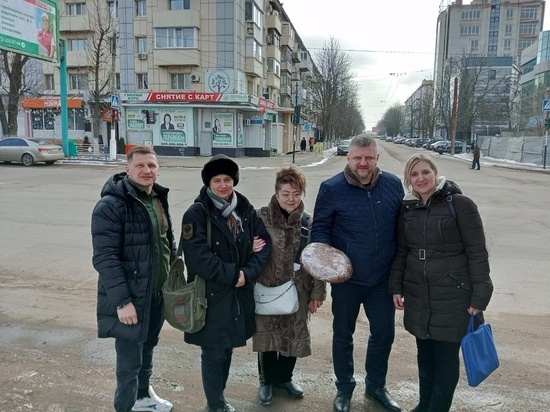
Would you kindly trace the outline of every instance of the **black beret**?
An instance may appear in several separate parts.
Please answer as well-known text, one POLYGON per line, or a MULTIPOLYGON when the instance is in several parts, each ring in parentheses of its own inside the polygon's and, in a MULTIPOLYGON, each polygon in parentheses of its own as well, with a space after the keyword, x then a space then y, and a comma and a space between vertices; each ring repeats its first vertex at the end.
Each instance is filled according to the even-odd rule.
POLYGON ((231 159, 227 156, 223 154, 218 154, 211 158, 204 166, 202 170, 201 175, 203 182, 205 186, 209 186, 210 181, 213 177, 217 175, 224 174, 230 176, 233 180, 233 185, 236 186, 239 181, 239 166, 231 159))

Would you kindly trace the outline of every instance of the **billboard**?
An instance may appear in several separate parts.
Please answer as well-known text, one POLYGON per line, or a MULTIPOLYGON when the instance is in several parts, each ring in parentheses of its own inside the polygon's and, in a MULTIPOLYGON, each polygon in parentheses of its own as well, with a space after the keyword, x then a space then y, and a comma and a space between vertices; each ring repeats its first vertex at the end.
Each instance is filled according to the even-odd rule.
POLYGON ((59 30, 59 15, 56 1, 50 0, 2 0, 0 10, 0 48, 39 59, 50 61, 57 61, 59 30))

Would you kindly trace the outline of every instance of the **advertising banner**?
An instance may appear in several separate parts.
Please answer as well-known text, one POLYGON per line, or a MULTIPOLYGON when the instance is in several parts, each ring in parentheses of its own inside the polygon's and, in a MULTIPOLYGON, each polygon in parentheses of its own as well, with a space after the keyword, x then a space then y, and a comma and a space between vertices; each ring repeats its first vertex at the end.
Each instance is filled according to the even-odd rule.
POLYGON ((59 15, 56 2, 51 0, 2 0, 0 8, 0 48, 47 61, 57 61, 58 48, 57 44, 59 36, 59 15))
POLYGON ((175 108, 163 106, 151 106, 147 107, 130 107, 126 109, 126 122, 127 130, 133 132, 147 132, 152 133, 153 143, 156 146, 175 146, 184 147, 189 145, 188 136, 192 134, 192 127, 191 123, 192 113, 192 109, 188 108, 175 108))
POLYGON ((243 114, 239 113, 237 116, 237 147, 242 147, 244 146, 243 127, 243 114))
POLYGON ((234 147, 234 117, 233 113, 218 113, 214 112, 213 115, 213 147, 234 147))

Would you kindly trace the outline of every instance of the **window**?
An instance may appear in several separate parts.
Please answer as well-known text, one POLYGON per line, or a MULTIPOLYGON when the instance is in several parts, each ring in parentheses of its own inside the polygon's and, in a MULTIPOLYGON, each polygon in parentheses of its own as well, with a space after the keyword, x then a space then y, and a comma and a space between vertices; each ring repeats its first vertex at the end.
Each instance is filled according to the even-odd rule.
POLYGON ((118 0, 108 0, 109 12, 111 16, 111 17, 116 18, 118 17, 118 0))
POLYGON ((514 9, 507 9, 506 12, 506 19, 512 19, 514 16, 514 9))
POLYGON ((54 130, 55 118, 54 112, 50 109, 31 109, 31 126, 33 130, 54 130))
POLYGON ((120 90, 121 89, 120 82, 120 73, 116 73, 115 76, 115 86, 117 90, 120 90))
POLYGON ((533 37, 536 33, 536 25, 534 24, 520 24, 519 30, 519 34, 522 35, 522 34, 527 35, 533 35, 533 37))
POLYGON ((481 15, 481 14, 480 10, 466 10, 461 12, 461 19, 466 20, 479 20, 481 15))
POLYGON ((87 46, 87 40, 85 39, 69 39, 68 42, 68 50, 71 51, 82 51, 86 50, 87 46))
POLYGON ((145 72, 145 74, 137 74, 137 85, 138 89, 148 89, 148 76, 145 72))
POLYGON ((522 50, 530 46, 533 42, 533 40, 529 39, 520 39, 518 42, 518 49, 522 50))
POLYGON ((496 70, 489 70, 489 80, 495 80, 496 78, 496 70))
POLYGON ((52 74, 46 74, 44 77, 44 90, 55 90, 54 75, 52 74))
POLYGON ((191 89, 190 74, 170 74, 170 88, 174 90, 189 90, 191 89))
POLYGON ((136 38, 137 48, 137 52, 140 53, 147 53, 148 51, 147 37, 138 37, 136 38))
POLYGON ((77 74, 75 75, 70 75, 69 77, 69 81, 70 89, 73 90, 88 90, 89 88, 88 79, 88 75, 86 74, 77 74))
POLYGON ((245 8, 245 20, 248 21, 253 21, 261 30, 262 28, 262 18, 263 14, 262 12, 253 1, 246 1, 245 8))
POLYGON ((276 59, 272 58, 268 58, 267 61, 267 72, 277 74, 275 75, 280 76, 280 64, 276 59))
POLYGON ((157 28, 155 31, 155 48, 198 48, 198 28, 157 28))
POLYGON ((170 0, 170 10, 185 10, 190 9, 190 0, 170 0))
MULTIPOLYGON (((488 51, 491 52, 493 52, 497 50, 497 45, 489 45, 488 47, 488 51)), ((493 54, 490 55, 493 56, 493 54)))
POLYGON ((477 25, 466 25, 464 26, 460 26, 460 34, 463 35, 479 35, 479 26, 477 25))
POLYGON ((523 20, 536 20, 537 18, 537 8, 535 8, 525 7, 521 9, 520 15, 520 19, 523 20))
POLYGON ((141 17, 147 16, 146 15, 146 0, 136 0, 136 16, 141 17))
POLYGON ((253 38, 249 37, 246 40, 246 56, 249 57, 254 57, 260 61, 262 61, 262 57, 263 53, 262 50, 262 46, 256 41, 253 38))
POLYGON ((70 16, 82 15, 86 14, 86 7, 85 3, 75 3, 71 4, 67 4, 67 14, 70 16))
POLYGON ((84 124, 85 122, 84 110, 82 109, 69 109, 68 116, 68 129, 71 130, 84 130, 85 128, 84 124))
POLYGON ((479 40, 475 39, 477 40, 471 40, 471 48, 473 49, 477 49, 479 46, 479 40))
POLYGON ((510 35, 512 34, 512 25, 505 25, 505 35, 509 36, 510 35))
POLYGON ((505 39, 504 42, 504 48, 511 48, 511 39, 505 39))
POLYGON ((489 37, 498 37, 498 33, 500 32, 497 31, 490 31, 489 33, 489 37))

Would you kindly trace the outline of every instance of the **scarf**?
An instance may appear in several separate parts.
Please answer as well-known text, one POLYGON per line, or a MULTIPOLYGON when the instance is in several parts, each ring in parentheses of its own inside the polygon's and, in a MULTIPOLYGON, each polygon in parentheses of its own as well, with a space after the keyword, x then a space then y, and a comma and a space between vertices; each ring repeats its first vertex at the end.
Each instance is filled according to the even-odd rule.
POLYGON ((237 197, 234 191, 231 197, 231 202, 228 202, 214 194, 208 186, 206 191, 208 196, 212 201, 214 205, 221 215, 223 217, 227 220, 228 225, 233 235, 234 239, 236 239, 238 234, 242 231, 242 222, 241 218, 237 215, 235 211, 237 206, 237 197))

